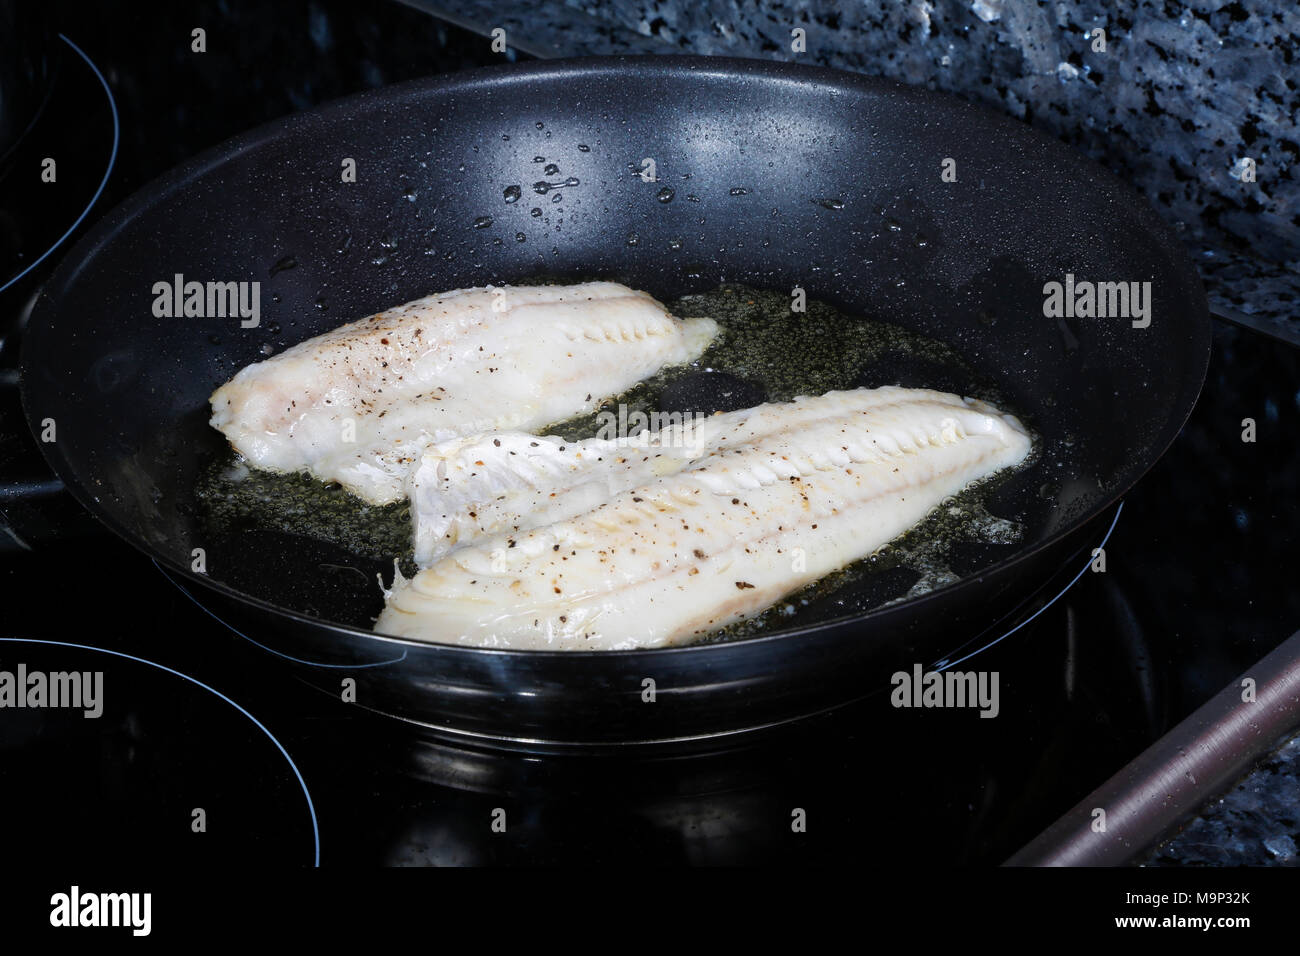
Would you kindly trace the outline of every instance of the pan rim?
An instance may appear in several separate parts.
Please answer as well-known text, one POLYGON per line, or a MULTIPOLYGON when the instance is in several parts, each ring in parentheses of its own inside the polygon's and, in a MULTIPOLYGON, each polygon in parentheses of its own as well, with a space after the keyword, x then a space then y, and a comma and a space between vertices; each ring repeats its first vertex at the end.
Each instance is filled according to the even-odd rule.
POLYGON ((413 640, 369 631, 288 609, 191 570, 186 564, 156 551, 140 536, 122 526, 77 477, 55 443, 36 441, 45 461, 76 501, 115 535, 180 576, 236 602, 331 634, 422 653, 515 658, 576 658, 629 661, 648 655, 734 656, 738 648, 751 648, 855 625, 869 627, 873 621, 902 610, 913 611, 941 597, 953 596, 980 584, 986 576, 1006 574, 1105 515, 1164 455, 1185 426, 1204 386, 1211 348, 1211 320, 1207 298, 1197 270, 1171 228, 1144 196, 1097 163, 1062 142, 1000 111, 953 95, 884 78, 818 66, 749 58, 643 54, 582 57, 488 66, 381 87, 333 100, 310 110, 273 119, 211 147, 143 185, 98 220, 64 255, 41 287, 20 352, 20 395, 29 430, 40 436, 29 384, 34 367, 29 342, 56 289, 70 287, 114 235, 139 215, 195 179, 269 141, 323 123, 371 103, 393 108, 432 92, 453 96, 459 89, 493 89, 552 77, 568 80, 585 75, 677 75, 682 72, 729 81, 774 80, 799 87, 820 86, 833 95, 851 93, 894 96, 961 109, 1043 144, 1073 170, 1102 181, 1131 197, 1143 223, 1159 240, 1185 278, 1193 283, 1194 311, 1174 319, 1186 327, 1189 339, 1201 339, 1199 369, 1175 398, 1145 463, 1122 473, 1114 489, 1103 493, 1095 503, 1067 521, 1054 534, 953 583, 896 603, 797 627, 723 641, 625 650, 580 650, 485 648, 413 640))

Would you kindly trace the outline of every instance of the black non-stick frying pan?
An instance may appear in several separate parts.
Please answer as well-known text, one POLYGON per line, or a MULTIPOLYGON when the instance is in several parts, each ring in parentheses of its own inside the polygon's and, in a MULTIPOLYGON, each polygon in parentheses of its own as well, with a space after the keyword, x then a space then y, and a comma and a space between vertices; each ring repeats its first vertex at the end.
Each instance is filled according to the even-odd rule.
POLYGON ((576 60, 483 70, 376 91, 269 124, 205 154, 134 195, 73 248, 40 293, 23 351, 23 399, 34 432, 53 419, 58 440, 41 445, 57 474, 87 508, 303 678, 335 694, 352 677, 358 704, 463 735, 526 747, 700 740, 788 720, 885 687, 893 669, 934 662, 1029 596, 1076 551, 1101 537, 1097 519, 1152 465, 1181 429, 1201 387, 1209 353, 1209 315, 1199 280, 1170 231, 1133 191, 1070 150, 1015 121, 945 96, 837 71, 755 61, 666 57, 576 60), (992 551, 958 583, 884 606, 869 583, 849 585, 804 608, 786 629, 728 643, 639 652, 510 652, 411 643, 372 635, 368 625, 382 602, 371 573, 339 574, 340 555, 316 541, 268 532, 212 541, 193 499, 196 478, 224 443, 207 424, 209 392, 272 345, 277 348, 438 289, 522 281, 537 275, 615 278, 666 299, 730 281, 828 299, 849 312, 882 317, 949 343, 1002 391, 1044 441, 1040 460, 995 491, 990 509, 1025 525, 1024 540, 992 551), (261 326, 242 330, 238 318, 155 318, 153 285, 179 274, 188 280, 261 282, 261 326), (1152 283, 1151 324, 1140 329, 1128 318, 1047 318, 1043 285, 1075 280, 1152 283), (559 204, 529 192, 540 155, 574 179, 559 204), (522 183, 535 201, 503 202, 505 187, 522 183), (194 548, 206 552, 206 574, 191 570, 194 548), (343 182, 343 160, 356 160, 356 182, 343 182), (637 175, 653 158, 659 184, 637 175), (679 199, 659 201, 666 181, 679 199))

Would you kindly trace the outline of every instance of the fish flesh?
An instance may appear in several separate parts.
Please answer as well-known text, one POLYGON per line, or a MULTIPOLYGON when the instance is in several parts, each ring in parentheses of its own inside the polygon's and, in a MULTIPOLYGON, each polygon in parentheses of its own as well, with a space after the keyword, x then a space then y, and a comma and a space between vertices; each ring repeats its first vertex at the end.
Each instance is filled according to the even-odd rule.
MULTIPOLYGON (((531 529, 590 511, 615 495, 657 477, 674 474, 700 459, 724 449, 741 447, 775 431, 793 429, 836 413, 843 407, 841 398, 835 393, 826 396, 797 398, 792 403, 768 404, 710 416, 656 413, 652 429, 612 438, 597 437, 574 441, 514 431, 488 434, 428 446, 408 482, 414 556, 417 566, 425 568, 451 551, 490 534, 531 529)), ((899 389, 886 387, 860 396, 857 407, 893 401, 899 389)))
POLYGON ((252 467, 275 472, 307 471, 323 480, 335 481, 373 505, 402 499, 409 474, 427 444, 503 429, 532 430, 587 411, 664 367, 694 361, 718 332, 709 318, 677 319, 649 295, 609 281, 565 286, 509 286, 462 289, 423 298, 337 328, 245 368, 211 395, 212 423, 252 467))
POLYGON ((592 510, 617 493, 661 475, 674 473, 700 456, 700 440, 690 435, 689 427, 674 426, 660 431, 645 431, 631 438, 592 438, 579 441, 512 431, 436 444, 425 450, 409 481, 414 558, 419 567, 427 567, 451 551, 494 533, 531 529, 592 510))
MULTIPOLYGON (((456 548, 493 533, 531 529, 589 511, 616 494, 654 478, 671 475, 729 443, 735 446, 780 426, 769 405, 710 416, 676 413, 656 414, 653 428, 613 438, 595 437, 576 441, 515 431, 488 434, 427 447, 407 486, 411 503, 413 548, 416 564, 424 568, 456 548)), ((801 399, 786 415, 819 415, 820 399, 801 399)))
MULTIPOLYGON (((631 649, 685 644, 761 611, 809 583, 874 552, 918 523, 943 501, 974 482, 1024 461, 1033 443, 1021 423, 984 402, 929 390, 890 387, 837 392, 723 415, 722 434, 704 435, 705 454, 694 458, 673 455, 668 471, 611 494, 596 507, 530 527, 489 533, 449 552, 410 579, 397 574, 374 630, 399 637, 488 648, 567 650, 631 649)), ((518 504, 538 501, 535 489, 516 498, 518 504)))
POLYGON ((913 526, 941 502, 973 482, 1025 460, 1032 442, 1019 422, 985 403, 927 390, 888 388, 845 392, 752 410, 773 425, 749 441, 725 444, 682 469, 616 494, 588 512, 520 532, 501 532, 454 551, 408 580, 398 574, 374 629, 395 636, 480 647, 569 650, 629 649, 686 643, 760 611, 806 584, 873 552, 913 526))
POLYGON ((253 467, 278 472, 307 471, 319 478, 336 481, 371 504, 385 504, 402 498, 407 477, 427 444, 510 427, 529 430, 587 411, 663 367, 692 361, 718 332, 711 318, 676 319, 649 295, 609 281, 570 286, 490 287, 458 290, 420 299, 328 332, 246 368, 211 395, 212 422, 253 467))

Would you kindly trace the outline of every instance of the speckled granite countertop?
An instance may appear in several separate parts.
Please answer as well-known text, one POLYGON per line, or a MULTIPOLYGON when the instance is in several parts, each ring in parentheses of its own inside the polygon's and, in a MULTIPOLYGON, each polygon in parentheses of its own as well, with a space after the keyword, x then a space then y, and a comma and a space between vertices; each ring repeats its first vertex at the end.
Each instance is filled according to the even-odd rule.
POLYGON ((695 0, 554 0, 525 6, 508 0, 404 0, 483 33, 503 27, 513 47, 541 56, 671 52, 792 60, 869 73, 950 92, 1003 110, 1071 144, 1135 185, 1178 228, 1199 266, 1213 305, 1218 313, 1253 317, 1255 325, 1300 334, 1300 67, 1300 6, 1288 0, 1254 4, 1208 0, 1060 0, 863 0, 851 4, 828 0, 695 0))
POLYGON ((1226 794, 1209 805, 1177 834, 1136 862, 1145 866, 1252 866, 1269 865, 1300 866, 1297 837, 1300 833, 1300 733, 1288 740, 1226 794))

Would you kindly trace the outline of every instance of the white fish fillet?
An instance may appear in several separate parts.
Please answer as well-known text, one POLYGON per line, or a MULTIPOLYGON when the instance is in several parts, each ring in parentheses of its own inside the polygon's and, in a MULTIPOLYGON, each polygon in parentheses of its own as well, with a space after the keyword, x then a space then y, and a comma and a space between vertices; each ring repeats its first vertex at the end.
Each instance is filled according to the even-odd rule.
MULTIPOLYGON (((819 397, 802 397, 785 404, 769 404, 711 416, 669 418, 658 430, 617 438, 592 438, 576 441, 515 431, 486 434, 428 446, 407 485, 412 509, 414 556, 418 567, 427 567, 454 549, 493 533, 526 531, 592 510, 619 493, 659 477, 675 474, 700 459, 724 449, 741 447, 771 433, 840 414, 844 406, 841 392, 819 397)), ((859 394, 855 408, 896 401, 900 388, 884 388, 859 394)))
POLYGON ((927 390, 886 388, 829 393, 823 397, 757 407, 738 422, 744 441, 717 443, 710 453, 669 474, 651 478, 585 512, 527 530, 490 535, 450 553, 409 580, 398 576, 374 629, 394 636, 480 647, 569 650, 633 649, 686 643, 761 610, 818 578, 872 553, 916 524, 942 501, 977 480, 1024 460, 1032 443, 1019 421, 981 402, 927 390))
POLYGON ((645 432, 629 440, 592 438, 577 442, 520 432, 503 432, 434 445, 425 451, 407 486, 411 504, 415 563, 423 568, 457 547, 498 532, 531 529, 592 510, 617 493, 660 475, 675 473, 698 456, 695 442, 684 444, 689 430, 676 427, 655 433, 645 432))
POLYGON ((712 319, 675 319, 651 296, 615 283, 597 282, 578 285, 463 289, 423 298, 335 329, 246 368, 212 394, 212 423, 255 468, 283 472, 307 470, 321 479, 334 480, 369 502, 383 504, 402 498, 406 478, 426 444, 501 429, 533 429, 586 411, 668 365, 690 362, 701 353, 718 330, 712 319))

